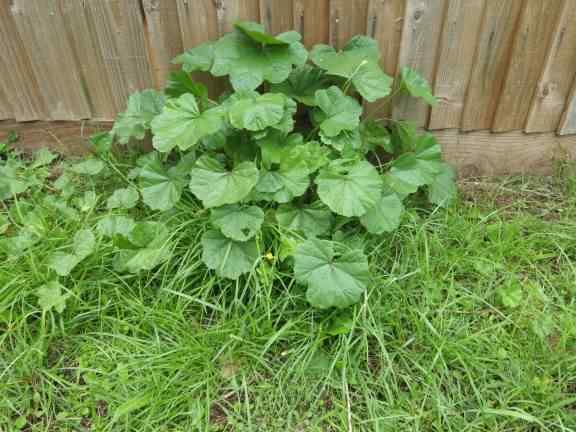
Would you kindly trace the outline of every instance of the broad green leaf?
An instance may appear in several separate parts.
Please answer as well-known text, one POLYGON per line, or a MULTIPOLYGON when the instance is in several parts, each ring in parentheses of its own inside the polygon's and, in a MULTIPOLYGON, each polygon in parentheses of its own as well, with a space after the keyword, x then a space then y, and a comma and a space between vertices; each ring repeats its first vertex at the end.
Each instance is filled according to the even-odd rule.
POLYGON ((101 173, 105 169, 105 164, 102 160, 94 158, 90 158, 78 163, 77 163, 70 168, 71 171, 77 174, 91 176, 95 176, 101 173))
POLYGON ((419 74, 415 71, 407 67, 403 67, 401 70, 401 88, 414 97, 422 98, 426 102, 431 105, 437 105, 437 99, 433 95, 428 82, 419 74))
POLYGON ((109 215, 103 218, 98 222, 97 227, 97 231, 101 234, 107 237, 113 237, 119 235, 127 238, 132 230, 133 230, 136 224, 133 219, 125 216, 109 215))
POLYGON ((77 265, 81 262, 81 258, 73 254, 64 253, 60 252, 54 252, 50 257, 48 262, 48 266, 56 272, 60 276, 68 276, 77 265))
POLYGON ((112 148, 114 140, 114 135, 110 132, 102 132, 94 134, 90 137, 90 143, 96 154, 101 155, 106 154, 110 152, 112 148))
POLYGON ((53 153, 47 148, 43 148, 34 153, 34 160, 30 166, 33 169, 42 167, 51 164, 58 156, 57 154, 53 153))
POLYGON ((156 267, 164 263, 170 259, 171 255, 170 251, 166 248, 141 248, 143 249, 129 250, 122 250, 115 256, 114 267, 116 271, 121 272, 138 273, 142 271, 147 271, 152 270, 156 267))
POLYGON ((286 80, 292 71, 293 66, 301 66, 307 61, 307 51, 299 40, 299 36, 293 32, 284 33, 276 36, 276 39, 289 43, 287 45, 265 44, 255 41, 253 35, 249 36, 242 30, 236 29, 233 33, 228 33, 215 44, 215 57, 211 72, 215 76, 222 76, 229 75, 233 90, 254 90, 265 81, 272 83, 280 83, 286 80))
POLYGON ((188 50, 182 54, 173 59, 172 63, 177 64, 181 64, 184 71, 189 73, 196 71, 202 71, 206 72, 210 70, 214 61, 214 42, 208 42, 188 50))
POLYGON ((341 153, 345 153, 347 151, 360 149, 362 146, 362 140, 359 129, 355 129, 353 130, 343 130, 339 135, 332 137, 327 136, 321 131, 319 135, 322 142, 330 146, 335 149, 341 153))
POLYGON ((389 95, 391 91, 392 79, 382 71, 379 64, 380 52, 376 43, 373 39, 365 36, 355 36, 340 52, 336 52, 332 47, 325 45, 316 45, 313 49, 310 56, 312 61, 319 67, 325 70, 327 74, 342 77, 349 80, 364 99, 372 102, 389 95))
POLYGON ((56 281, 50 281, 38 289, 36 294, 38 298, 38 303, 44 313, 53 310, 59 313, 63 313, 66 306, 66 301, 70 296, 70 294, 63 294, 66 288, 56 281))
POLYGON ((243 32, 247 36, 255 42, 260 43, 266 45, 278 45, 285 46, 289 45, 289 43, 281 39, 275 37, 266 33, 264 29, 264 26, 258 23, 242 21, 243 22, 236 22, 234 25, 235 28, 243 32))
POLYGON ((281 93, 308 106, 316 106, 316 91, 325 88, 328 82, 324 71, 311 65, 306 64, 293 70, 287 80, 281 83, 271 85, 270 91, 276 93, 281 93))
POLYGON ((295 134, 285 135, 279 131, 275 130, 270 130, 264 138, 258 140, 258 145, 261 147, 262 159, 266 167, 270 168, 274 164, 279 164, 287 158, 289 154, 295 147, 303 144, 303 137, 299 134, 295 134))
POLYGON ((296 250, 294 271, 296 280, 309 286, 306 295, 308 301, 312 306, 323 309, 334 307, 339 308, 345 308, 360 301, 362 295, 365 291, 370 278, 368 263, 366 258, 362 251, 354 249, 347 249, 342 245, 331 241, 315 239, 310 239, 300 245, 296 250))
POLYGON ((3 166, 0 166, 0 200, 10 199, 15 195, 26 192, 31 186, 30 182, 19 173, 19 168, 15 165, 9 163, 3 166))
POLYGON ((6 255, 12 257, 19 257, 25 254, 29 249, 40 241, 40 239, 37 234, 28 228, 25 228, 19 232, 17 236, 0 239, 0 250, 6 255))
POLYGON ((152 121, 162 110, 164 103, 164 97, 155 90, 149 89, 134 93, 129 97, 126 111, 119 114, 112 130, 112 134, 117 138, 119 143, 126 144, 133 138, 140 140, 145 139, 146 131, 150 129, 150 125, 152 121))
POLYGON ((122 208, 123 209, 130 209, 135 207, 139 199, 139 194, 137 190, 132 187, 116 189, 107 201, 107 208, 110 209, 122 208))
POLYGON ((90 229, 84 229, 77 232, 74 237, 74 254, 81 260, 83 260, 94 252, 96 245, 96 239, 94 235, 90 229))
POLYGON ((182 71, 172 71, 168 77, 164 91, 166 95, 172 98, 178 98, 183 95, 189 93, 195 96, 199 101, 199 102, 202 107, 206 106, 208 98, 208 89, 204 84, 193 81, 189 73, 182 71))
POLYGON ((384 149, 387 153, 394 154, 390 133, 387 128, 377 121, 369 120, 362 122, 360 130, 361 138, 363 146, 366 151, 372 151, 378 148, 384 149))
POLYGON ((93 191, 85 191, 83 195, 79 197, 77 197, 74 201, 78 209, 82 212, 86 213, 92 211, 96 206, 98 202, 98 198, 97 194, 93 191))
POLYGON ((316 202, 306 206, 283 205, 278 208, 275 213, 278 223, 283 227, 289 230, 297 231, 302 233, 308 237, 312 237, 322 235, 329 231, 333 222, 332 212, 320 202, 316 202))
POLYGON ((456 176, 455 172, 449 165, 444 163, 442 169, 434 178, 433 182, 428 185, 428 195, 430 202, 443 207, 448 206, 453 201, 457 194, 457 188, 455 180, 456 176))
POLYGON ((316 92, 315 99, 318 110, 316 118, 319 122, 319 127, 326 137, 335 137, 345 130, 354 130, 360 125, 360 116, 362 113, 362 108, 358 101, 346 95, 335 85, 325 90, 319 90, 316 92))
POLYGON ((72 196, 75 192, 75 187, 71 177, 68 173, 65 172, 61 175, 58 178, 53 184, 56 190, 61 192, 63 198, 68 198, 72 196))
POLYGON ((301 164, 292 166, 283 164, 276 170, 270 171, 266 170, 262 170, 260 177, 255 189, 257 193, 256 198, 268 201, 275 201, 279 203, 286 203, 304 194, 310 185, 309 171, 305 164, 301 164))
POLYGON ((340 165, 334 163, 321 170, 319 175, 316 179, 316 183, 318 187, 318 194, 320 198, 333 212, 348 217, 364 215, 368 210, 376 205, 381 197, 383 181, 376 168, 366 161, 355 162, 352 166, 340 165))
POLYGON ((264 213, 258 206, 244 206, 233 204, 211 209, 210 218, 212 224, 223 233, 227 237, 233 240, 240 241, 246 241, 254 237, 261 227, 264 220, 264 213))
POLYGON ((204 154, 197 162, 191 173, 190 188, 194 195, 202 201, 205 207, 218 207, 227 204, 233 204, 241 201, 250 193, 258 181, 259 173, 256 165, 252 162, 243 162, 229 170, 217 160, 204 154))
POLYGON ((201 139, 217 132, 224 125, 223 115, 223 111, 217 107, 201 112, 196 99, 192 94, 185 94, 175 100, 169 100, 164 107, 163 111, 152 121, 153 145, 158 151, 165 153, 170 151, 175 147, 186 150, 196 145, 201 139))
POLYGON ((253 268, 258 258, 258 249, 254 239, 244 242, 235 241, 226 237, 217 230, 212 230, 205 233, 202 238, 203 254, 203 261, 207 267, 215 271, 219 276, 231 279, 238 279, 242 274, 249 273, 253 268))
POLYGON ((402 202, 398 196, 393 192, 389 192, 391 193, 383 194, 376 206, 368 210, 360 219, 360 221, 367 231, 374 234, 381 234, 385 232, 391 232, 395 230, 399 227, 404 207, 402 202))
POLYGON ((144 222, 138 222, 128 234, 128 240, 135 246, 141 248, 157 249, 165 246, 170 236, 168 228, 163 223, 152 221, 148 221, 144 222))
POLYGON ((287 100, 284 95, 271 93, 265 94, 247 98, 243 98, 232 103, 229 110, 229 116, 230 122, 235 129, 246 129, 252 131, 260 131, 280 123, 284 117, 287 100))
POLYGON ((139 183, 140 189, 144 203, 153 210, 157 210, 164 211, 173 208, 180 200, 184 188, 186 184, 186 176, 179 172, 174 168, 166 169, 159 160, 153 160, 141 168, 139 175, 139 183))

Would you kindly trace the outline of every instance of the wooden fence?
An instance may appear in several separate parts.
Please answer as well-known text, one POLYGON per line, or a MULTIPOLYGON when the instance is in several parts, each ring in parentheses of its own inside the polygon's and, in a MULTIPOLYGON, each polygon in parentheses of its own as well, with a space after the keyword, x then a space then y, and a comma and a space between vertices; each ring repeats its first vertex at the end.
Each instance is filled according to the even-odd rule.
POLYGON ((301 32, 308 47, 318 43, 331 43, 340 47, 354 34, 367 34, 378 40, 382 51, 382 67, 393 76, 401 66, 410 66, 429 79, 440 103, 432 109, 408 99, 402 100, 390 115, 415 121, 420 126, 435 131, 443 145, 448 158, 468 173, 496 173, 547 168, 553 158, 576 155, 576 136, 563 136, 576 133, 576 0, 0 0, 0 121, 0 131, 15 127, 28 132, 27 140, 42 142, 52 136, 65 146, 80 120, 91 120, 83 123, 82 132, 95 127, 93 121, 111 121, 124 107, 127 96, 138 89, 161 86, 172 67, 170 60, 180 52, 228 31, 237 19, 262 21, 271 33, 295 29, 301 32), (22 127, 20 122, 37 121, 22 127))

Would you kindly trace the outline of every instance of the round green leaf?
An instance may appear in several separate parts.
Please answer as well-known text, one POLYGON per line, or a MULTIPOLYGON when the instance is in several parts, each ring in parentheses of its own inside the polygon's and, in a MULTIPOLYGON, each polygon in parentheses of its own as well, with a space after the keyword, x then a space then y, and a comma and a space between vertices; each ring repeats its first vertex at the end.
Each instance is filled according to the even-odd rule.
POLYGON ((125 112, 119 114, 114 124, 112 131, 112 135, 117 138, 119 143, 126 144, 133 138, 140 140, 144 139, 146 132, 149 128, 152 121, 162 110, 164 103, 164 98, 161 93, 151 89, 147 89, 140 92, 133 93, 128 99, 127 108, 125 112))
POLYGON ((308 302, 314 307, 325 309, 333 307, 344 308, 358 302, 365 291, 370 278, 368 263, 364 254, 359 250, 346 249, 340 244, 331 241, 315 239, 310 239, 298 246, 295 253, 295 263, 294 270, 297 281, 308 284, 308 289, 306 294, 308 302))
POLYGON ((258 182, 259 174, 257 167, 253 162, 243 162, 234 167, 232 170, 228 170, 217 160, 205 155, 200 158, 192 170, 191 175, 190 188, 194 195, 202 201, 205 207, 218 207, 227 204, 234 204, 244 199, 251 191, 258 182))
POLYGON ((264 213, 259 207, 253 206, 227 205, 222 207, 211 209, 211 222, 217 228, 227 237, 233 240, 240 241, 246 241, 255 236, 260 229, 264 219, 264 213))
POLYGON ((366 161, 360 161, 349 167, 333 164, 321 170, 319 175, 316 179, 316 183, 318 187, 318 194, 320 198, 333 212, 348 217, 364 215, 369 209, 375 206, 381 196, 383 182, 376 168, 366 161))
POLYGON ((333 220, 332 214, 329 209, 324 206, 321 202, 317 202, 308 206, 298 207, 291 205, 282 205, 276 211, 276 219, 281 226, 287 229, 300 232, 309 237, 318 236, 326 233, 331 227, 333 220))
POLYGON ((399 197, 394 192, 383 195, 375 207, 368 210, 360 219, 360 221, 365 228, 371 233, 376 234, 381 234, 385 232, 391 232, 397 229, 400 224, 401 217, 404 210, 403 204, 399 197))
POLYGON ((277 124, 284 118, 286 101, 286 96, 279 94, 269 93, 253 97, 241 99, 233 102, 229 110, 229 116, 232 126, 237 129, 246 129, 252 131, 259 131, 277 124))
POLYGON ((325 90, 317 90, 315 97, 316 104, 321 112, 317 117, 320 121, 319 127, 324 134, 329 137, 335 137, 343 131, 356 129, 359 125, 362 112, 362 108, 358 101, 346 95, 335 85, 325 90))
POLYGON ((401 68, 401 88, 408 92, 411 96, 421 98, 429 104, 432 105, 437 105, 437 99, 433 95, 428 82, 420 75, 415 71, 407 67, 401 68))
POLYGON ((182 174, 175 172, 174 168, 167 171, 159 160, 153 159, 141 168, 139 175, 139 183, 144 203, 153 210, 159 210, 163 211, 171 209, 180 200, 183 189, 185 185, 185 178, 182 174))
POLYGON ((308 106, 316 106, 316 91, 326 87, 327 80, 324 71, 311 65, 306 64, 293 70, 287 80, 279 84, 275 84, 271 86, 271 91, 277 93, 282 93, 289 97, 294 99, 308 106))
POLYGON ((138 191, 136 189, 129 187, 115 190, 112 195, 108 198, 107 205, 107 209, 114 209, 118 208, 129 209, 135 207, 138 201, 139 197, 138 191))
POLYGON ((203 254, 203 261, 207 267, 215 271, 219 276, 231 279, 237 279, 243 274, 250 272, 253 268, 258 258, 258 249, 255 241, 251 240, 244 242, 235 241, 226 237, 217 230, 212 230, 205 233, 202 238, 203 254))

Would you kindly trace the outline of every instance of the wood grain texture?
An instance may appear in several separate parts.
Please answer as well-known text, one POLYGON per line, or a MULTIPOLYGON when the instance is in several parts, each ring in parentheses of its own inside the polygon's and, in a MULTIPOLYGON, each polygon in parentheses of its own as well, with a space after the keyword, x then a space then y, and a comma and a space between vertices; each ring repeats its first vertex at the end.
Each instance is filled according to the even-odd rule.
POLYGON ((438 100, 438 104, 431 108, 429 129, 460 128, 466 94, 474 58, 472 54, 476 47, 485 4, 485 0, 450 0, 446 10, 437 62, 437 67, 434 85, 434 93, 438 100))
POLYGON ((463 114, 461 128, 466 131, 488 129, 492 126, 501 91, 503 86, 510 61, 515 32, 520 15, 523 0, 486 0, 484 12, 467 92, 463 114))
POLYGON ((76 120, 88 118, 92 115, 83 86, 79 67, 69 40, 58 2, 54 0, 15 0, 12 5, 11 10, 18 32, 29 55, 32 68, 37 78, 42 95, 50 118, 54 120, 76 120))
POLYGON ((158 89, 164 86, 170 72, 179 69, 177 65, 172 64, 172 59, 183 52, 183 46, 178 11, 177 0, 142 0, 146 19, 146 24, 149 37, 149 43, 148 47, 150 51, 149 56, 151 60, 155 84, 158 89))
POLYGON ((260 0, 260 15, 261 21, 268 33, 276 34, 292 30, 294 30, 294 20, 293 16, 294 10, 294 6, 292 0, 260 0))
POLYGON ((495 134, 487 130, 467 133, 462 133, 457 130, 443 130, 434 133, 442 147, 444 157, 447 161, 458 169, 459 175, 463 177, 504 175, 515 174, 550 174, 555 172, 559 161, 576 159, 576 136, 560 137, 553 133, 529 134, 519 131, 495 134))
MULTIPOLYGON (((4 87, 3 82, 0 81, 0 120, 10 119, 14 117, 14 116, 11 104, 9 100, 3 87, 4 87)), ((6 72, 2 68, 2 64, 0 64, 0 73, 3 77, 6 72)))
POLYGON ((541 75, 528 117, 526 132, 544 132, 557 130, 560 121, 567 102, 572 83, 576 74, 576 4, 570 0, 564 0, 564 7, 550 48, 547 55, 545 66, 541 75))
POLYGON ((295 29, 303 35, 303 43, 309 48, 316 44, 328 43, 330 27, 329 28, 330 5, 329 0, 293 0, 294 11, 293 13, 295 29))
MULTIPOLYGON (((399 58, 399 67, 409 67, 415 70, 432 83, 436 66, 436 59, 446 4, 446 0, 407 0, 401 46, 399 58)), ((430 108, 424 103, 407 96, 400 96, 395 103, 393 114, 395 118, 413 121, 417 126, 427 126, 430 108)))
POLYGON ((117 112, 103 57, 98 45, 96 30, 89 10, 84 3, 76 0, 59 0, 60 6, 66 29, 76 57, 83 84, 92 113, 92 120, 113 120, 117 112))
POLYGON ((93 0, 85 3, 90 11, 97 37, 98 45, 105 67, 117 112, 125 109, 127 97, 133 92, 154 86, 147 46, 148 42, 148 37, 144 22, 143 12, 139 0, 93 0))
POLYGON ((530 107, 550 44, 563 4, 563 0, 525 0, 521 18, 516 33, 510 63, 493 124, 493 130, 499 132, 524 129, 530 107))
POLYGON ((260 7, 259 0, 220 0, 216 2, 217 6, 217 18, 219 33, 221 35, 232 30, 233 28, 233 24, 237 21, 260 21, 260 7))
POLYGON ((367 26, 368 8, 369 0, 357 0, 353 1, 347 0, 330 0, 330 43, 337 49, 342 49, 353 36, 367 33, 367 26))
POLYGON ((576 134, 576 79, 575 79, 569 94, 567 103, 566 108, 562 116, 558 132, 561 135, 576 134))

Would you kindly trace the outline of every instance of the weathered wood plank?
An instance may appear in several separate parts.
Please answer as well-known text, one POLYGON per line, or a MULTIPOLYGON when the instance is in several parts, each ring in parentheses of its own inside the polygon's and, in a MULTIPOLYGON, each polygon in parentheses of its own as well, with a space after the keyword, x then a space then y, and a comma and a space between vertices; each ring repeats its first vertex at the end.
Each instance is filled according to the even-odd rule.
POLYGON ((294 18, 295 29, 303 35, 303 43, 309 48, 316 44, 324 43, 328 43, 329 39, 329 23, 330 7, 329 0, 294 0, 294 10, 293 14, 294 18))
POLYGON ((147 36, 139 0, 93 0, 85 3, 89 9, 97 36, 98 44, 104 63, 117 112, 125 109, 127 97, 133 92, 154 86, 147 46, 147 36))
POLYGON ((172 59, 183 51, 183 46, 178 11, 177 0, 142 0, 146 18, 146 22, 149 39, 150 58, 152 62, 152 70, 157 89, 163 87, 171 70, 172 71, 179 68, 171 63, 172 59))
POLYGON ((268 33, 276 34, 292 30, 294 30, 294 18, 293 20, 294 6, 291 0, 260 0, 260 18, 268 33))
POLYGON ((573 1, 564 0, 564 7, 550 48, 547 56, 546 65, 540 78, 529 114, 526 128, 526 132, 545 132, 557 130, 561 118, 566 105, 569 94, 576 72, 576 6, 573 1))
POLYGON ((432 107, 429 128, 435 129, 460 128, 466 93, 474 58, 472 54, 475 50, 478 39, 478 35, 486 0, 450 0, 446 11, 440 45, 434 87, 434 93, 437 97, 439 102, 437 106, 432 107))
POLYGON ((237 21, 260 21, 260 9, 259 0, 220 0, 217 4, 217 10, 218 14, 217 19, 219 31, 219 35, 231 31, 233 28, 233 24, 237 21))
POLYGON ((90 118, 92 114, 83 87, 78 65, 74 56, 72 46, 68 38, 62 15, 57 0, 14 0, 11 10, 18 32, 29 55, 33 71, 38 79, 40 90, 45 102, 50 118, 54 120, 76 120, 90 118))
MULTIPOLYGON (((446 2, 445 0, 407 0, 398 67, 409 67, 421 74, 424 78, 433 83, 438 48, 446 2)), ((406 96, 400 96, 396 102, 393 111, 395 118, 410 120, 419 126, 426 126, 428 122, 429 108, 425 103, 406 96)))
POLYGON ((92 18, 84 2, 80 2, 76 0, 59 0, 61 10, 68 35, 74 50, 83 84, 92 113, 92 120, 113 120, 117 113, 111 88, 107 75, 103 57, 98 45, 96 32, 92 18))
POLYGON ((345 0, 330 0, 330 43, 338 49, 342 49, 353 36, 360 34, 366 34, 367 29, 368 6, 369 0, 357 0, 353 1, 345 0))
POLYGON ((499 132, 523 129, 538 82, 553 33, 563 5, 563 0, 525 0, 521 18, 516 33, 509 67, 494 121, 493 130, 499 132))
MULTIPOLYGON (((12 107, 10 102, 3 87, 4 87, 3 82, 0 81, 0 120, 10 119, 14 117, 12 107)), ((6 72, 2 68, 2 64, 0 64, 0 73, 3 77, 6 72)))
POLYGON ((520 15, 523 0, 486 0, 486 4, 478 42, 473 62, 472 70, 466 97, 461 128, 467 131, 473 130, 488 129, 492 126, 497 106, 509 63, 515 32, 520 15))
POLYGON ((558 132, 561 135, 576 134, 576 79, 575 79, 568 97, 566 108, 562 116, 558 132))

